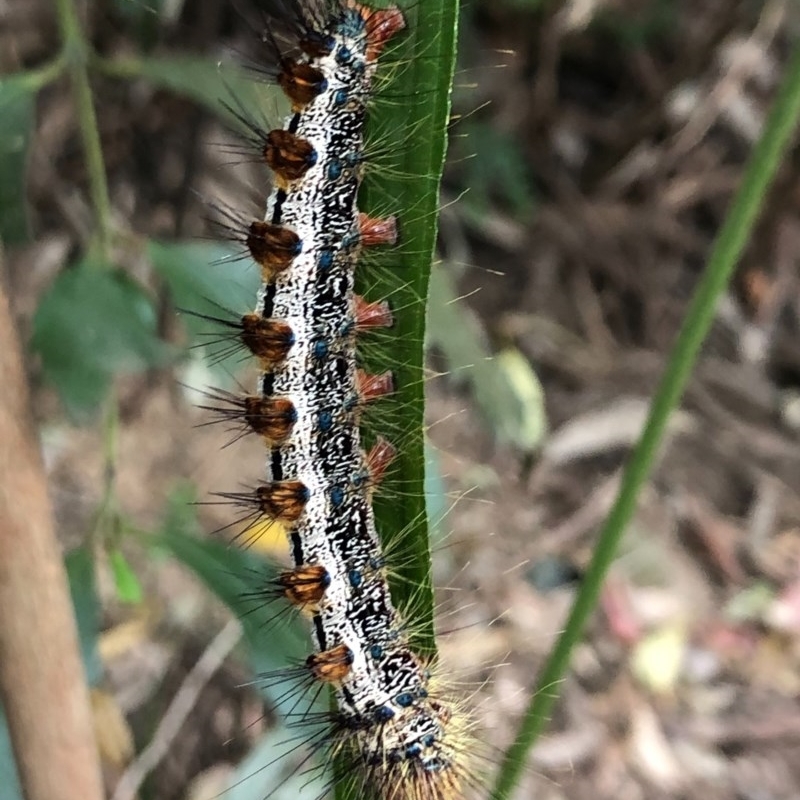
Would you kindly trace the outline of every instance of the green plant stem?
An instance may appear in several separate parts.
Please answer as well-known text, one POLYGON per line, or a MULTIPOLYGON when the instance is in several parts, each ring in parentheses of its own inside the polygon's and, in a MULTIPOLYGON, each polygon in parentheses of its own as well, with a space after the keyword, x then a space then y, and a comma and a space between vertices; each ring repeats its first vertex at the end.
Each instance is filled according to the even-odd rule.
POLYGON ((60 53, 55 59, 34 70, 27 71, 16 75, 8 76, 12 78, 17 77, 23 78, 26 84, 32 92, 37 92, 50 83, 57 79, 67 66, 64 54, 60 53))
POLYGON ((87 167, 91 197, 97 226, 96 237, 102 258, 97 260, 102 263, 108 261, 111 229, 111 207, 98 125, 88 73, 88 65, 91 55, 91 49, 81 26, 73 0, 54 0, 63 42, 63 51, 69 70, 87 167))
POLYGON ((106 400, 103 420, 104 446, 103 495, 95 512, 90 539, 95 549, 95 555, 109 546, 117 546, 121 520, 116 495, 116 479, 119 420, 119 407, 113 388, 106 400))
POLYGON ((696 290, 650 410, 643 433, 627 465, 618 496, 602 530, 591 562, 573 605, 564 630, 547 660, 515 740, 505 755, 491 796, 492 800, 505 800, 518 782, 527 753, 544 727, 558 695, 555 689, 565 673, 571 652, 596 604, 605 575, 615 555, 618 544, 634 512, 638 495, 656 457, 670 414, 679 402, 702 344, 713 321, 717 300, 728 283, 761 209, 766 192, 776 172, 800 115, 800 47, 796 47, 762 135, 747 165, 742 183, 716 240, 705 271, 696 290))
POLYGON ((129 80, 145 77, 144 59, 133 56, 116 56, 111 59, 92 52, 89 57, 89 63, 92 70, 116 79, 129 80))

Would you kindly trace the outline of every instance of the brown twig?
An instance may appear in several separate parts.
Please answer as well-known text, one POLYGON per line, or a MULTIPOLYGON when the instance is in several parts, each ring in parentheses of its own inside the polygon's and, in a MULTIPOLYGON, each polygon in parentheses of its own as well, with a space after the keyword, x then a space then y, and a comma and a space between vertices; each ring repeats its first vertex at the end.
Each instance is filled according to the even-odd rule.
POLYGON ((134 800, 141 785, 149 774, 167 754, 171 745, 180 731, 205 686, 241 638, 241 625, 236 621, 231 619, 220 631, 194 666, 170 704, 150 742, 121 778, 115 790, 112 800, 134 800))
POLYGON ((27 800, 102 800, 103 791, 86 682, 79 654, 78 637, 59 545, 56 536, 41 457, 29 412, 29 398, 19 345, 3 287, 0 283, 0 558, 0 696, 4 705, 21 784, 27 800))

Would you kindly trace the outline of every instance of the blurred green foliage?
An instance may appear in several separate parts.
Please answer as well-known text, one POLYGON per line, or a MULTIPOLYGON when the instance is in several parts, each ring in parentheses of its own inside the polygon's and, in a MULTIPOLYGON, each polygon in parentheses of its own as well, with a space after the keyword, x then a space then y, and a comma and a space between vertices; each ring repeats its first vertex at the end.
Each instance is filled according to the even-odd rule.
POLYGON ((67 409, 79 416, 98 408, 105 397, 114 374, 137 371, 168 363, 173 349, 158 338, 154 305, 143 288, 125 273, 95 259, 88 257, 60 273, 40 301, 33 323, 32 347, 40 355, 43 375, 58 391, 67 409))
POLYGON ((35 83, 30 76, 24 74, 0 80, 0 165, 0 238, 7 244, 16 244, 25 241, 28 236, 27 211, 25 201, 25 173, 28 151, 33 130, 35 103, 35 83))
POLYGON ((477 405, 498 443, 512 447, 525 454, 532 454, 540 447, 547 430, 543 390, 530 364, 516 348, 509 347, 494 356, 490 348, 487 335, 478 316, 468 308, 458 304, 451 270, 444 264, 432 271, 428 315, 428 341, 430 346, 439 349, 447 362, 450 379, 468 385, 477 405))
POLYGON ((591 22, 600 32, 612 38, 628 49, 638 49, 654 41, 674 35, 678 27, 679 9, 675 0, 652 0, 643 4, 638 14, 626 13, 613 7, 602 7, 591 22))
POLYGON ((455 158, 462 159, 460 183, 467 192, 464 196, 463 203, 466 213, 479 217, 498 207, 519 220, 529 220, 535 207, 534 182, 523 152, 516 139, 483 121, 468 122, 458 129, 462 135, 455 143, 455 158))

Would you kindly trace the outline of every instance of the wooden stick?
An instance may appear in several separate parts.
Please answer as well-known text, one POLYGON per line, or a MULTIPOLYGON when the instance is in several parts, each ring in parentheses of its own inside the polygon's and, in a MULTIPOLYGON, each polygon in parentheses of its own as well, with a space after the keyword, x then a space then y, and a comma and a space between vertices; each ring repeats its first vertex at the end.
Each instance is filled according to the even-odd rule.
POLYGON ((38 441, 29 412, 29 397, 19 344, 4 289, 0 283, 0 697, 4 706, 25 800, 103 800, 103 791, 87 686, 79 652, 78 637, 61 551, 57 540, 38 441))

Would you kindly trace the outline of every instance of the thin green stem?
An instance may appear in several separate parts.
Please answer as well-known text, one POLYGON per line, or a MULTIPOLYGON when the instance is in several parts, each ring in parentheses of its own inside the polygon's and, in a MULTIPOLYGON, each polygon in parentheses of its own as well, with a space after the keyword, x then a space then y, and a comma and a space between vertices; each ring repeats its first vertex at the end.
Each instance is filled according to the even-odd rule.
POLYGON ((23 79, 30 90, 35 93, 58 78, 64 70, 67 64, 64 54, 60 53, 56 58, 40 67, 36 69, 13 75, 6 77, 13 78, 19 78, 23 79))
POLYGON ((119 416, 119 408, 116 394, 112 391, 106 400, 103 419, 104 447, 103 495, 96 511, 91 536, 93 543, 96 547, 104 548, 109 537, 108 532, 117 529, 120 516, 116 496, 116 488, 119 416))
POLYGON ((106 58, 95 53, 91 53, 89 57, 89 66, 94 71, 116 79, 129 80, 147 77, 143 60, 139 58, 127 56, 123 57, 116 57, 112 59, 106 58))
POLYGON ((660 385, 653 400, 643 433, 628 463, 617 499, 602 530, 591 562, 572 608, 564 630, 547 660, 515 740, 505 755, 491 796, 492 800, 506 800, 519 780, 527 753, 545 725, 558 694, 556 690, 567 668, 571 652, 596 604, 605 575, 614 558, 618 544, 635 510, 638 494, 653 465, 670 415, 680 400, 701 346, 713 321, 717 300, 727 285, 762 207, 764 198, 800 116, 800 50, 799 46, 795 51, 762 135, 747 165, 742 183, 715 242, 707 267, 695 292, 660 385))
POLYGON ((68 64, 88 173, 90 192, 97 228, 97 244, 103 258, 97 260, 102 263, 108 260, 111 229, 111 207, 99 131, 88 72, 88 66, 91 55, 91 48, 84 34, 73 0, 54 0, 63 42, 63 53, 68 64))

